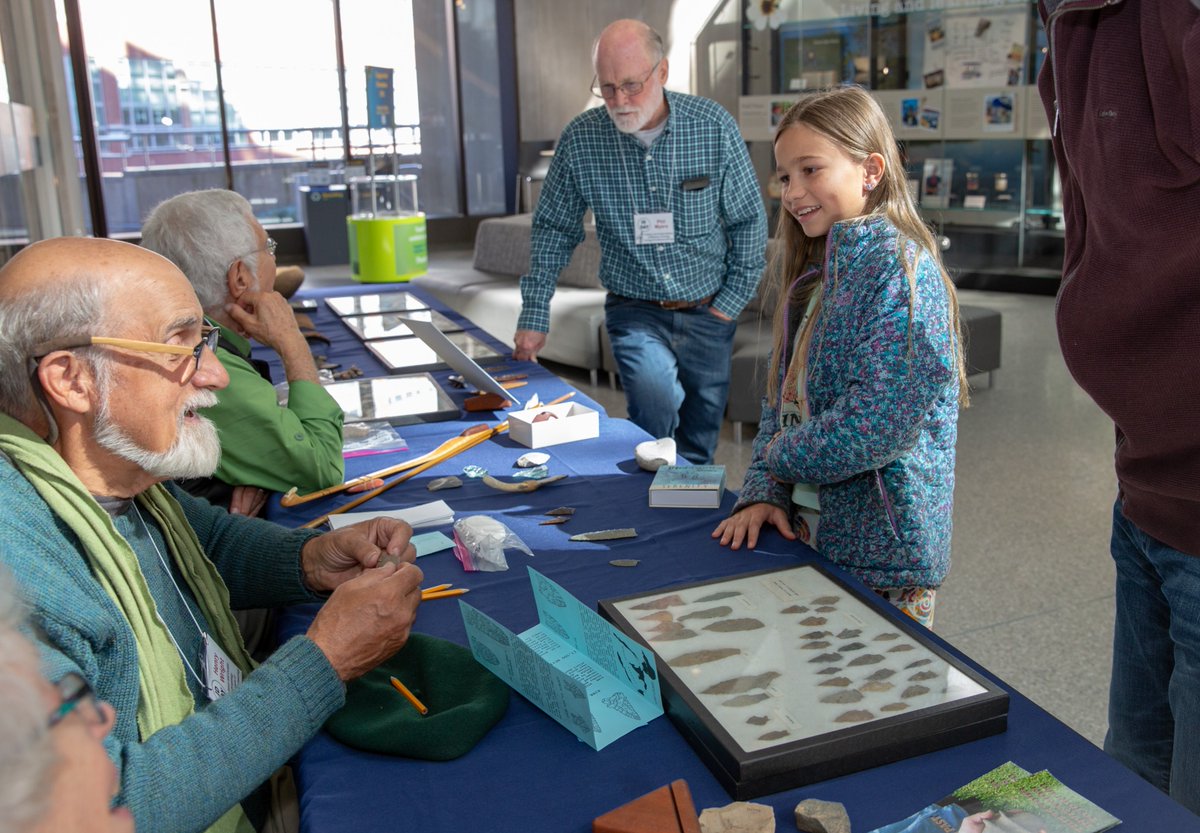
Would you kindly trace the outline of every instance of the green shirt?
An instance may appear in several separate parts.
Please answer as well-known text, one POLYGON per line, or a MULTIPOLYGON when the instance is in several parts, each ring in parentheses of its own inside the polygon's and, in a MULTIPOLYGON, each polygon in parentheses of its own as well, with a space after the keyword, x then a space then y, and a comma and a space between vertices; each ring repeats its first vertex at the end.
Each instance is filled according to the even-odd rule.
POLYGON ((342 428, 344 414, 337 402, 318 384, 306 381, 290 383, 287 407, 279 406, 275 387, 261 376, 249 360, 250 341, 226 328, 221 328, 223 340, 236 348, 236 352, 218 346, 217 357, 229 375, 229 386, 217 392, 218 405, 202 412, 218 427, 221 443, 221 461, 215 473, 216 478, 232 485, 250 485, 273 491, 285 492, 294 486, 302 492, 314 491, 341 483, 344 477, 343 441, 342 428))

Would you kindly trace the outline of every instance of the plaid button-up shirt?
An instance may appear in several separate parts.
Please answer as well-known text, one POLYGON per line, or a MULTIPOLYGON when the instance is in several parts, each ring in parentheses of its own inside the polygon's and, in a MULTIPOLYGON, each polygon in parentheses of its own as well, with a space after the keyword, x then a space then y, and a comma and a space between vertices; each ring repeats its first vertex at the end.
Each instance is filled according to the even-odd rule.
POLYGON ((582 220, 588 208, 592 209, 601 250, 600 280, 609 291, 626 297, 651 300, 699 300, 713 295, 712 307, 734 319, 755 294, 765 263, 766 217, 759 186, 735 121, 723 107, 708 99, 667 91, 668 114, 663 131, 648 149, 632 135, 619 133, 603 106, 575 117, 562 133, 539 198, 533 221, 530 272, 521 279, 523 306, 517 329, 549 331, 549 307, 559 274, 584 236, 582 220), (635 244, 634 214, 672 213, 675 242, 635 244))

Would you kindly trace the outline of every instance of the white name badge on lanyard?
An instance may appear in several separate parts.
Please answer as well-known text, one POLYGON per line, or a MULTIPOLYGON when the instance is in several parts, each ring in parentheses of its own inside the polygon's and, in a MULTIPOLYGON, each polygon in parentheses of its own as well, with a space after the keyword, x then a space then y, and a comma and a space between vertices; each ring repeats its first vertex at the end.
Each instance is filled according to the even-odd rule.
POLYGON ((634 218, 635 244, 639 245, 656 244, 667 244, 674 243, 673 213, 669 212, 661 212, 659 213, 635 213, 634 218))
POLYGON ((210 701, 215 701, 237 687, 242 682, 242 672, 230 659, 222 649, 206 632, 203 636, 205 685, 210 701))

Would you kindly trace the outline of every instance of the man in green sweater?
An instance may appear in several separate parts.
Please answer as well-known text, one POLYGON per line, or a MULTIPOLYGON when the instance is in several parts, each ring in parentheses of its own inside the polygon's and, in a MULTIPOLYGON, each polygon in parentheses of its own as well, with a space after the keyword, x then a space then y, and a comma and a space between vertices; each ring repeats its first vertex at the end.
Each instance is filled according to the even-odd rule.
POLYGON ((229 376, 229 385, 217 394, 217 404, 205 414, 219 430, 222 452, 214 477, 187 481, 180 484, 188 491, 239 514, 256 514, 268 492, 298 488, 303 494, 341 483, 344 477, 342 407, 320 386, 313 357, 288 302, 275 290, 275 244, 255 218, 249 202, 232 191, 215 189, 183 193, 157 205, 144 222, 142 245, 174 262, 191 282, 209 321, 221 329, 216 354, 229 376), (290 390, 286 407, 280 407, 266 364, 251 359, 251 338, 279 354, 290 390))
POLYGON ((211 474, 220 451, 214 428, 199 414, 227 382, 192 286, 171 262, 142 248, 111 240, 63 238, 31 244, 0 269, 0 561, 14 574, 31 606, 32 625, 44 632, 42 666, 51 682, 75 673, 116 710, 116 723, 104 743, 122 779, 118 801, 131 809, 138 829, 167 833, 251 831, 268 814, 262 786, 344 703, 346 681, 357 678, 399 650, 407 640, 421 596, 408 525, 385 518, 321 535, 230 514, 163 481, 211 474), (230 609, 320 600, 329 594, 307 633, 290 640, 256 668, 245 653, 230 609))

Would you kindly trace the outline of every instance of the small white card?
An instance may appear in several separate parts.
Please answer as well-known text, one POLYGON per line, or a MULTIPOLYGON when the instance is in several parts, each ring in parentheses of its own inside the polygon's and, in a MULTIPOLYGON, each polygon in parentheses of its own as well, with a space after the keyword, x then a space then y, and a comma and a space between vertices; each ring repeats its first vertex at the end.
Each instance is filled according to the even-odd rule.
POLYGON ((673 214, 669 212, 661 212, 659 213, 635 213, 634 218, 635 244, 639 245, 660 244, 669 244, 675 242, 673 220, 673 214))
POLYGON ((964 197, 964 208, 969 209, 984 209, 986 204, 986 195, 968 195, 964 197))
POLYGON ((330 516, 329 521, 331 528, 336 529, 355 523, 379 517, 390 517, 407 522, 414 528, 445 525, 453 522, 453 511, 443 499, 407 508, 377 511, 349 512, 330 516))
POLYGON ((220 646, 206 633, 203 636, 205 684, 209 701, 215 701, 236 688, 242 682, 242 672, 230 659, 220 646))

